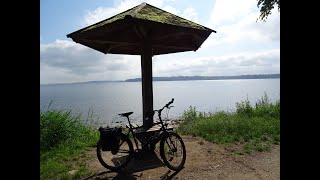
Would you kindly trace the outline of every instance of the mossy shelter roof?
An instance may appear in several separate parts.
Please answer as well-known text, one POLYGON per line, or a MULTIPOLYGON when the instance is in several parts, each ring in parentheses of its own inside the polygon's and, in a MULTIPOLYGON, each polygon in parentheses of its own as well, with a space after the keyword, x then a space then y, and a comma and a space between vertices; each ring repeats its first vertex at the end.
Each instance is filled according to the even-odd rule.
POLYGON ((139 5, 119 14, 74 32, 67 35, 67 37, 71 38, 76 42, 87 46, 103 53, 141 55, 143 43, 148 42, 152 47, 152 54, 155 55, 173 53, 187 51, 196 51, 208 37, 211 33, 215 31, 203 26, 170 13, 153 6, 146 3, 143 3, 139 5))

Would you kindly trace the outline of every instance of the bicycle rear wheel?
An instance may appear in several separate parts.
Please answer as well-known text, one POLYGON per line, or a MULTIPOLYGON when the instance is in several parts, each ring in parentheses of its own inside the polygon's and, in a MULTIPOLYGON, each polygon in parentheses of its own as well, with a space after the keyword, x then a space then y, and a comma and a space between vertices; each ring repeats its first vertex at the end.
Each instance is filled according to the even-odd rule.
POLYGON ((186 151, 184 143, 181 137, 177 134, 173 132, 168 132, 170 133, 165 134, 163 138, 161 139, 160 144, 160 153, 161 157, 168 168, 172 169, 170 170, 178 171, 182 169, 185 163, 186 157, 186 151))
POLYGON ((97 144, 97 150, 96 148, 97 156, 99 161, 104 167, 109 169, 112 171, 116 171, 126 166, 131 159, 131 156, 133 152, 133 146, 130 140, 126 135, 122 134, 120 134, 119 138, 120 136, 119 148, 115 150, 109 151, 103 151, 102 148, 102 144, 103 146, 101 139, 97 144))

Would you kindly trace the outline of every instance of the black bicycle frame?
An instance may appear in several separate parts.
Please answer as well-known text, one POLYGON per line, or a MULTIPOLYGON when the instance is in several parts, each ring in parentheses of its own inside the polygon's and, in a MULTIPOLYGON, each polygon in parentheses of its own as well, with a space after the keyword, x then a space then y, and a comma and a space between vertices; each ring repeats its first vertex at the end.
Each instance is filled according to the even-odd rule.
MULTIPOLYGON (((162 108, 158 110, 154 110, 154 112, 158 112, 158 116, 160 121, 161 126, 160 131, 162 131, 159 135, 158 134, 154 140, 153 138, 152 142, 155 144, 160 141, 163 136, 168 132, 165 126, 161 117, 161 113, 164 108, 169 108, 169 105, 174 102, 172 101, 175 99, 173 99, 163 107, 162 108)), ((129 123, 129 132, 125 135, 129 137, 130 132, 132 133, 134 141, 135 144, 137 149, 140 150, 138 144, 136 136, 133 130, 133 127, 130 120, 128 116, 126 116, 129 123)), ((151 143, 149 139, 143 144, 141 143, 142 148, 146 146, 144 145, 149 145, 151 143)), ((171 138, 169 136, 170 140, 171 142, 171 138)), ((157 122, 156 124, 158 124, 157 122)))

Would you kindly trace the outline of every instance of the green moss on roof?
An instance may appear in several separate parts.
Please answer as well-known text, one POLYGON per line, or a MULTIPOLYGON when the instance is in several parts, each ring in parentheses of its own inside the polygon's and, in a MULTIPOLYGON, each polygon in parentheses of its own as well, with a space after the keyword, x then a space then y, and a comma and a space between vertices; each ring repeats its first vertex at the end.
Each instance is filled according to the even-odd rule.
POLYGON ((146 3, 143 3, 139 5, 126 11, 100 22, 90 26, 82 30, 82 32, 85 31, 99 27, 103 26, 104 25, 109 24, 118 20, 124 19, 126 15, 130 15, 134 18, 136 19, 140 19, 157 22, 161 23, 174 25, 205 30, 211 30, 203 26, 188 20, 182 18, 170 13, 164 11, 160 9, 150 5, 146 3))
POLYGON ((199 29, 208 30, 207 28, 191 21, 187 20, 175 15, 164 11, 160 9, 147 4, 147 5, 143 7, 140 11, 140 12, 135 14, 137 19, 143 19, 151 21, 154 21, 162 23, 175 25, 180 26, 195 28, 199 29))

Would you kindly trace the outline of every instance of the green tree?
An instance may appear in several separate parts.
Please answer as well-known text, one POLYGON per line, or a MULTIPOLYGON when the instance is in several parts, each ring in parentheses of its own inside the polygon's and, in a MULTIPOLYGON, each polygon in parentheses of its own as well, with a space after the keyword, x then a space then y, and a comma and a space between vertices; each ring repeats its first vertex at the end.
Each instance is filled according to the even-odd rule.
POLYGON ((278 7, 278 12, 280 12, 280 0, 258 0, 258 4, 257 5, 259 9, 260 7, 260 15, 258 19, 257 20, 259 19, 263 21, 266 21, 267 17, 271 14, 271 10, 275 7, 276 4, 278 7))

